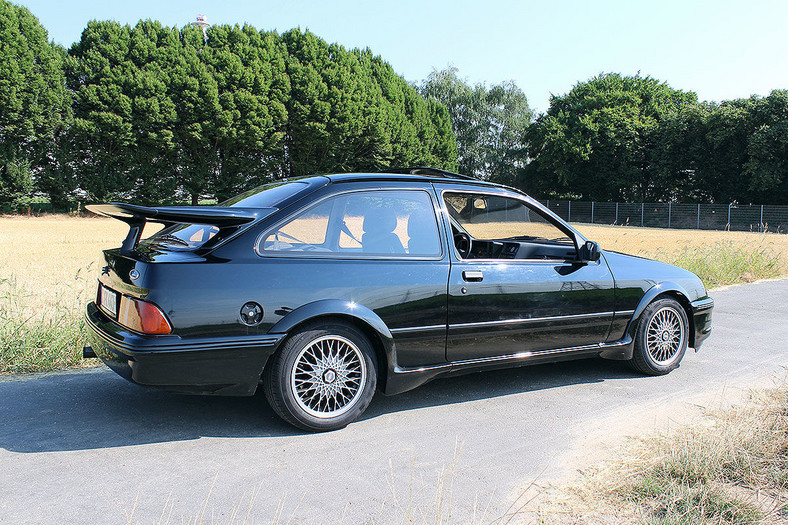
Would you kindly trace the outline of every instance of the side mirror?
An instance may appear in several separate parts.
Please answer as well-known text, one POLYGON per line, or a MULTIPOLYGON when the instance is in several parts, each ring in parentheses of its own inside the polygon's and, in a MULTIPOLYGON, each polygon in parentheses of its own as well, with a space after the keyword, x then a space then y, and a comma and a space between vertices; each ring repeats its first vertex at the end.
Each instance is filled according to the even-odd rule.
POLYGON ((581 261, 586 262, 594 262, 599 260, 601 255, 601 251, 598 244, 592 241, 587 241, 584 245, 580 247, 579 253, 579 257, 581 261))

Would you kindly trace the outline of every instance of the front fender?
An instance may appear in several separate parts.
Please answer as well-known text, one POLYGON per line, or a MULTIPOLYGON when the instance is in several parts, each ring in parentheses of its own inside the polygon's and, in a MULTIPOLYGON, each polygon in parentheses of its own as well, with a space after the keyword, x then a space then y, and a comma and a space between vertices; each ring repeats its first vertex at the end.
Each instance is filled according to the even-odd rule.
MULTIPOLYGON (((660 295, 666 294, 678 299, 686 311, 688 307, 690 295, 684 287, 674 282, 668 281, 663 281, 647 290, 640 300, 631 318, 626 330, 626 334, 633 339, 635 338, 639 321, 644 311, 653 300, 660 295)), ((692 325, 692 317, 691 312, 687 311, 688 322, 692 325)), ((689 326, 689 333, 692 334, 692 326, 689 326)))

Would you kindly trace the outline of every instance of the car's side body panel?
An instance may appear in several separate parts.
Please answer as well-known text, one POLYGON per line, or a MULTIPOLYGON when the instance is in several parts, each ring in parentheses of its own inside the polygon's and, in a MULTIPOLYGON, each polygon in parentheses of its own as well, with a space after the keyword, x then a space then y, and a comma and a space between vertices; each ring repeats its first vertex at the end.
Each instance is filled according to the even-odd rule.
POLYGON ((614 313, 615 301, 613 281, 605 262, 578 264, 561 261, 481 261, 470 260, 453 262, 449 286, 449 318, 447 356, 450 362, 504 354, 597 344, 605 341, 614 313), (468 275, 480 277, 467 279, 468 275))

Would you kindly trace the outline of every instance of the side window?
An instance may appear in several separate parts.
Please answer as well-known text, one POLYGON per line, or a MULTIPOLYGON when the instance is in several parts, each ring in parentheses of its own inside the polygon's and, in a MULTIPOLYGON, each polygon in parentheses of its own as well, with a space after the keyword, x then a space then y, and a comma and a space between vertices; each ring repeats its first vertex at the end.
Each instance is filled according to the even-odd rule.
POLYGON ((536 210, 531 208, 519 200, 501 196, 465 193, 445 193, 444 198, 447 210, 452 219, 456 243, 462 244, 457 249, 463 258, 509 258, 532 259, 567 259, 575 256, 574 243, 565 232, 549 221, 536 210), (467 241, 462 241, 463 233, 471 238, 467 241))
POLYGON ((441 251, 436 215, 429 194, 421 190, 405 191, 394 191, 378 190, 347 193, 330 198, 315 206, 305 210, 263 238, 259 247, 260 252, 325 252, 356 255, 393 255, 419 257, 435 257, 440 255, 441 251))
POLYGON ((329 251, 325 245, 326 244, 329 221, 334 203, 332 199, 317 206, 308 209, 266 236, 262 241, 260 247, 262 251, 289 251, 293 252, 306 251, 329 251))

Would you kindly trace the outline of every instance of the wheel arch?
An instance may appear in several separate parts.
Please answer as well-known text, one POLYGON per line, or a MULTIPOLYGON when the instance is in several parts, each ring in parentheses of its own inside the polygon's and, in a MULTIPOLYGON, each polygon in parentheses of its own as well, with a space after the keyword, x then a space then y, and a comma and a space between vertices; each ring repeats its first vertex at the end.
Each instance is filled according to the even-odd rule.
POLYGON ((290 312, 281 319, 270 329, 268 333, 287 334, 282 343, 302 327, 313 322, 328 321, 333 319, 348 323, 362 331, 369 340, 376 354, 378 388, 385 389, 389 369, 395 361, 395 353, 393 336, 387 326, 380 317, 367 307, 351 301, 339 300, 320 300, 302 306, 290 312))
POLYGON ((676 300, 682 307, 686 315, 688 322, 688 347, 694 347, 695 339, 694 318, 689 298, 685 289, 676 283, 670 282, 662 282, 647 290, 636 307, 627 329, 627 334, 634 339, 636 335, 638 324, 643 313, 648 306, 655 301, 667 297, 676 300))

